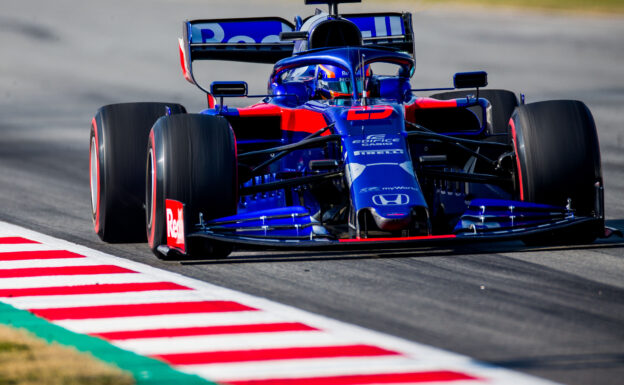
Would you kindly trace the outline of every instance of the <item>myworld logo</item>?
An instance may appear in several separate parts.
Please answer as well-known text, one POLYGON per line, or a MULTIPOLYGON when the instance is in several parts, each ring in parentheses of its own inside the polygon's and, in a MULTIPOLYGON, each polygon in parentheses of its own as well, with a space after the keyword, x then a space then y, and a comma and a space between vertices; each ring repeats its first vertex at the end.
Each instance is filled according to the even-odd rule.
POLYGON ((380 206, 407 205, 410 201, 408 194, 382 194, 378 195, 373 195, 373 204, 380 206))

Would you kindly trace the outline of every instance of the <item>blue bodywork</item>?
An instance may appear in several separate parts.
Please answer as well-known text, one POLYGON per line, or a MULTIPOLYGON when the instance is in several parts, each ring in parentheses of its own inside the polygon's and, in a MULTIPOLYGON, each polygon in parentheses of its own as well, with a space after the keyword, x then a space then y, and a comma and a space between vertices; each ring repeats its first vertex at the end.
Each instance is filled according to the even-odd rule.
POLYGON ((275 63, 263 102, 247 108, 234 108, 216 104, 204 110, 203 114, 226 116, 237 138, 240 182, 238 214, 225 218, 199 219, 186 237, 203 237, 226 242, 312 247, 317 245, 338 244, 353 240, 388 242, 421 242, 515 237, 593 220, 575 216, 572 209, 520 201, 512 168, 503 162, 505 153, 514 152, 508 144, 486 142, 491 132, 491 105, 486 98, 470 97, 443 101, 413 96, 409 80, 415 68, 411 15, 394 13, 338 16, 320 13, 305 20, 296 17, 294 24, 278 18, 186 21, 181 48, 184 76, 197 85, 192 72, 192 60, 212 59, 275 63), (320 65, 331 65, 349 74, 351 94, 347 97, 325 100, 319 97, 315 68, 320 65), (426 112, 440 118, 454 117, 451 124, 430 129, 419 124, 419 117, 426 112), (394 74, 368 74, 369 69, 383 64, 394 68, 394 74), (484 161, 494 156, 499 163, 484 173, 484 161), (484 141, 476 150, 466 149, 470 141, 484 141), (300 143, 302 148, 286 147, 300 143), (288 124, 296 119, 295 128, 288 124))

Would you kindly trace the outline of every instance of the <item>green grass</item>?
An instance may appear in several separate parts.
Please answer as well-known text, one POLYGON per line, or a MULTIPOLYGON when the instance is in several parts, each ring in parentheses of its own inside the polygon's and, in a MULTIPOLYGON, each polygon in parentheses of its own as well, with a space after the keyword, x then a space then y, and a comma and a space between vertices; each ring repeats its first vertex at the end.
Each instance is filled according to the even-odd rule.
POLYGON ((96 359, 90 355, 56 343, 49 344, 22 329, 13 328, 0 324, 0 384, 13 385, 132 385, 136 383, 131 374, 96 359))
MULTIPOLYGON (((164 362, 123 350, 102 339, 72 332, 38 317, 27 311, 17 309, 7 304, 0 302, 0 340, 5 344, 0 352, 0 385, 76 385, 81 384, 96 385, 122 385, 124 380, 106 375, 98 376, 100 383, 92 380, 93 376, 76 375, 77 382, 72 382, 68 379, 58 383, 47 381, 56 379, 61 376, 55 373, 46 375, 44 380, 39 379, 29 382, 16 382, 8 376, 21 375, 20 370, 37 375, 41 370, 29 368, 24 369, 22 365, 15 364, 26 361, 34 351, 26 341, 8 337, 1 332, 6 329, 27 330, 29 335, 44 344, 54 347, 60 347, 82 353, 93 362, 99 362, 108 367, 120 368, 124 373, 123 378, 130 380, 130 384, 143 385, 168 385, 173 384, 196 385, 217 385, 198 376, 179 372, 164 362), (24 359, 17 358, 18 354, 25 355, 24 359), (113 382, 105 383, 111 378, 113 382)), ((63 360, 61 367, 65 366, 70 369, 79 366, 82 371, 84 365, 65 365, 64 363, 74 360, 63 360)), ((63 356, 52 353, 52 359, 63 356)), ((37 348, 36 352, 42 352, 47 349, 37 348)))

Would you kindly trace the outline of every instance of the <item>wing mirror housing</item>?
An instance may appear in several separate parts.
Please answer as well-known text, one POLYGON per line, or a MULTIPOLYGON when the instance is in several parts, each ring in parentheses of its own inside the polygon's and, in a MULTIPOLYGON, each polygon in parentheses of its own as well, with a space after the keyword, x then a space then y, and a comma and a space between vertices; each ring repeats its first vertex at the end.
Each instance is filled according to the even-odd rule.
POLYGON ((248 84, 244 81, 216 81, 211 83, 210 87, 210 91, 213 96, 218 97, 242 97, 247 96, 248 90, 248 84))
POLYGON ((220 100, 219 108, 218 109, 219 113, 222 113, 224 106, 223 99, 226 97, 243 97, 247 96, 248 92, 248 84, 244 81, 216 81, 211 83, 210 88, 210 92, 214 97, 218 97, 220 100))
POLYGON ((476 72, 468 72, 456 73, 454 76, 454 86, 456 89, 475 88, 481 88, 487 86, 488 83, 487 78, 487 73, 484 71, 478 71, 476 72))
POLYGON ((293 31, 291 32, 281 32, 279 35, 281 41, 290 41, 303 40, 307 40, 309 36, 308 31, 293 31))

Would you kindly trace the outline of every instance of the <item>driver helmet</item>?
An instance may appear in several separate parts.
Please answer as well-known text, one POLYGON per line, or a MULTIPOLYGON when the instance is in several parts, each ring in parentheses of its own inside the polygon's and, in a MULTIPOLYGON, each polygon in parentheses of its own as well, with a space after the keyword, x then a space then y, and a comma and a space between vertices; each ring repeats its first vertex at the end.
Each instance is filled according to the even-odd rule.
MULTIPOLYGON (((324 65, 317 65, 317 72, 316 76, 317 82, 317 94, 323 99, 330 99, 351 97, 353 93, 349 72, 337 66, 322 64, 324 65)), ((369 65, 365 65, 365 73, 367 79, 373 74, 369 65)), ((357 83, 358 93, 361 93, 361 84, 357 83)), ((360 71, 358 71, 356 80, 359 80, 360 71)))
POLYGON ((316 76, 317 82, 317 94, 323 99, 333 99, 338 98, 351 97, 352 93, 351 80, 349 74, 349 72, 339 67, 331 65, 319 64, 317 67, 317 72, 316 76))

